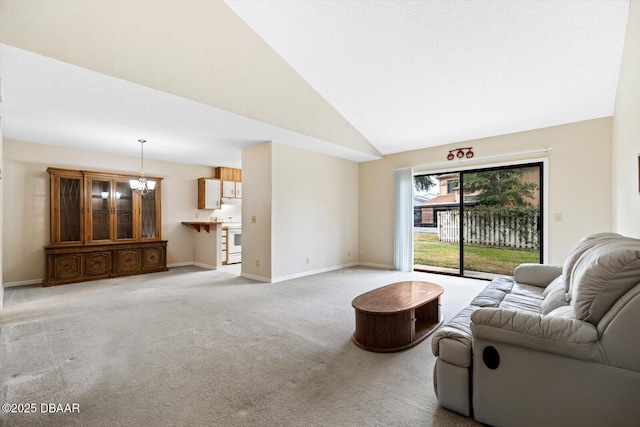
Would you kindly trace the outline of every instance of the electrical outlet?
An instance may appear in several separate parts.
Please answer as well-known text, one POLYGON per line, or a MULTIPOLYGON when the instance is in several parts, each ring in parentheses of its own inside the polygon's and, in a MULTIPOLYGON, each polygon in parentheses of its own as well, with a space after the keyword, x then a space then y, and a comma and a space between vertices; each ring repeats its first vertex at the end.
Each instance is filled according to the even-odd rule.
POLYGON ((308 264, 310 261, 308 257, 306 257, 306 263, 308 264))
POLYGON ((559 222, 563 221, 563 217, 562 213, 555 213, 555 221, 559 222))
POLYGON ((257 259, 256 262, 256 267, 258 267, 259 269, 260 265, 260 260, 257 259))
POLYGON ((256 223, 256 216, 251 216, 251 223, 256 223))

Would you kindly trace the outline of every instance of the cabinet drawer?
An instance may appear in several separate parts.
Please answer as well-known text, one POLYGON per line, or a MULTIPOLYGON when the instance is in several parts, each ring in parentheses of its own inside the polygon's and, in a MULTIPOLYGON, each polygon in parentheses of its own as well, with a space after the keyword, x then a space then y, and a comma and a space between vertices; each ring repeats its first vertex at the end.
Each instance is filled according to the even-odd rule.
POLYGON ((141 269, 141 263, 140 250, 128 249, 121 250, 116 250, 116 267, 115 269, 116 273, 120 273, 133 272, 141 269))
POLYGON ((157 269, 163 267, 164 263, 163 261, 164 257, 162 248, 147 248, 142 250, 142 269, 157 269))
POLYGON ((82 265, 82 254, 65 254, 63 255, 57 255, 52 257, 52 280, 67 280, 81 277, 83 276, 82 265))
POLYGON ((94 252, 85 254, 85 269, 86 275, 91 276, 108 276, 111 271, 111 252, 105 251, 103 252, 94 252))

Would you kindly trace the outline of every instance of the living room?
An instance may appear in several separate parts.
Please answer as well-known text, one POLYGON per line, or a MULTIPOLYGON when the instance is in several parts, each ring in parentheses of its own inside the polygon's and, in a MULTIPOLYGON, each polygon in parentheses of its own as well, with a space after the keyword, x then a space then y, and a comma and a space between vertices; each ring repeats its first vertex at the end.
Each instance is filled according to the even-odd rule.
MULTIPOLYGON (((408 380, 423 383, 412 391, 428 394, 433 393, 419 362, 432 358, 426 345, 382 359, 347 348, 354 315, 348 302, 357 294, 397 279, 415 278, 417 273, 390 273, 394 263, 394 208, 393 169, 411 167, 420 172, 440 169, 451 149, 473 145, 477 164, 515 162, 543 157, 547 158, 547 219, 545 262, 561 265, 571 247, 582 237, 593 232, 609 231, 640 238, 640 197, 638 193, 638 156, 640 152, 639 51, 640 6, 631 0, 615 101, 610 115, 485 137, 461 139, 442 145, 378 156, 343 119, 336 127, 353 138, 334 138, 327 129, 318 129, 313 119, 285 106, 270 114, 291 115, 298 132, 330 141, 340 156, 335 156, 272 140, 236 151, 241 161, 224 165, 242 167, 244 191, 243 211, 257 219, 243 228, 243 277, 218 276, 225 293, 212 309, 225 312, 223 301, 240 296, 225 287, 236 284, 255 293, 255 297, 245 303, 251 317, 261 315, 275 332, 251 322, 255 334, 282 338, 290 333, 285 325, 276 325, 278 311, 298 313, 290 318, 306 333, 320 328, 318 353, 327 340, 333 342, 329 360, 311 351, 294 352, 297 358, 316 361, 314 380, 322 383, 322 373, 328 369, 335 381, 326 387, 338 387, 346 369, 366 364, 365 376, 384 391, 387 378, 374 367, 384 367, 408 380), (312 317, 314 305, 301 302, 310 294, 329 302, 319 289, 335 290, 343 310, 331 307, 317 308, 323 316, 336 316, 328 323, 305 321, 304 310, 312 317), (278 289, 272 314, 256 300, 271 289, 278 289), (339 293, 330 282, 348 286, 350 276, 359 277, 352 293, 339 293), (345 341, 323 335, 332 330, 347 334, 345 341), (264 287, 247 279, 280 284, 281 288, 264 287), (351 362, 333 370, 344 356, 351 362), (397 367, 410 359, 407 373, 397 367), (357 266, 369 267, 356 271, 346 268, 357 266), (555 221, 555 213, 562 213, 562 221, 555 221), (313 278, 318 272, 332 276, 313 278), (368 161, 346 159, 360 156, 368 161)), ((44 276, 43 249, 49 239, 48 184, 47 167, 53 166, 135 173, 139 168, 139 157, 95 151, 87 147, 48 146, 37 139, 23 140, 4 137, 2 147, 2 282, 11 286, 12 300, 6 300, 3 320, 22 316, 11 306, 23 300, 15 296, 21 286, 30 295, 44 276)), ((132 54, 109 52, 112 57, 124 56, 121 62, 88 53, 95 40, 74 41, 84 46, 74 51, 38 35, 37 24, 54 31, 58 22, 66 22, 72 39, 83 17, 35 7, 2 1, 2 43, 156 88, 210 105, 225 105, 228 111, 252 110, 258 102, 251 99, 245 107, 228 99, 214 99, 217 93, 157 75, 148 69, 176 68, 163 58, 156 63, 131 44, 132 54), (138 59, 130 66, 123 65, 138 55, 138 59)), ((149 158, 145 158, 145 173, 163 176, 163 238, 168 239, 168 267, 193 269, 193 239, 181 222, 192 217, 197 196, 193 186, 197 178, 211 175, 214 164, 203 166, 149 158)), ((445 317, 451 317, 481 289, 478 283, 463 287, 464 279, 428 277, 449 284, 445 317)), ((241 425, 246 414, 254 413, 248 422, 258 423, 267 403, 277 405, 283 401, 237 398, 235 418, 219 418, 216 422, 241 425)), ((325 411, 342 407, 338 399, 349 394, 348 386, 333 395, 316 384, 306 402, 312 406, 313 396, 325 398, 325 411)), ((149 317, 137 317, 136 306, 109 293, 116 312, 131 322, 151 322, 149 317), (124 306, 134 311, 122 312, 124 306)), ((268 361, 252 348, 249 353, 267 366, 278 379, 276 361, 288 363, 284 355, 271 348, 268 361)), ((329 420, 342 425, 357 423, 357 418, 326 418, 328 413, 316 408, 308 423, 321 425, 329 420)), ((142 304, 146 293, 116 280, 112 287, 122 286, 123 297, 142 304)), ((151 283, 149 289, 161 288, 162 299, 194 303, 179 292, 188 292, 189 286, 176 293, 151 283)), ((137 16, 117 17, 118 10, 87 11, 106 14, 104 20, 135 22, 137 16)), ((261 421, 279 424, 297 424, 283 413, 273 413, 261 421)), ((451 420, 442 409, 428 408, 432 424, 451 420)), ((196 279, 203 271, 187 270, 194 287, 203 286, 211 279, 196 279)), ((185 336, 178 341, 188 349, 201 331, 194 325, 192 343, 185 336)), ((57 297, 42 304, 60 304, 60 310, 76 310, 57 297)), ((147 420, 163 423, 169 412, 158 412, 147 420)), ((240 22, 225 5, 223 20, 240 22)), ((223 399, 221 391, 205 380, 205 385, 216 393, 210 398, 223 399)), ((104 38, 114 37, 113 24, 96 21, 108 29, 104 38)), ((122 346, 135 347, 137 335, 122 340, 122 346)), ((181 392, 190 388, 176 379, 183 371, 171 377, 181 392)), ((37 315, 31 313, 23 318, 37 328, 37 315)), ((139 353, 131 369, 140 368, 145 356, 139 353)), ((295 336, 288 336, 287 347, 297 349, 295 336)), ((296 389, 293 382, 275 382, 279 387, 296 389)), ((57 418, 56 424, 73 423, 72 418, 57 418)), ((250 336, 236 330, 232 333, 250 341, 250 336)), ((215 371, 216 378, 226 378, 232 374, 215 371)), ((282 117, 265 116, 265 121, 278 122, 282 117)), ((197 313, 205 315, 207 306, 199 306, 193 316, 197 313)), ((252 387, 249 377, 237 387, 252 387)), ((157 380, 156 389, 172 387, 157 380)), ((187 309, 175 313, 191 319, 187 309)), ((28 394, 45 402, 47 395, 28 394)), ((294 414, 302 416, 301 406, 295 405, 294 414)), ((179 425, 193 418, 174 418, 179 425)), ((380 422, 393 425, 392 415, 380 422)), ((143 387, 143 378, 137 379, 134 387, 143 387)), ((459 423, 472 425, 472 420, 456 419, 459 423)), ((98 417, 83 421, 99 425, 98 417)), ((232 373, 238 374, 242 367, 233 365, 232 373)), ((375 405, 380 397, 367 394, 375 405)), ((219 323, 206 323, 205 332, 219 323)), ((144 285, 147 279, 140 276, 136 283, 144 285)), ((34 364, 29 375, 39 376, 34 364)), ((3 325, 3 347, 8 339, 3 325)), ((226 326, 224 315, 215 319, 226 326)), ((358 410, 366 411, 368 407, 357 403, 358 410)), ((333 112, 329 122, 339 123, 333 112)), ((8 89, 3 87, 3 98, 8 98, 8 89)), ((18 380, 28 382, 26 376, 17 375, 18 380)), ((134 390, 120 396, 133 397, 134 390)), ((239 346, 248 352, 248 342, 239 346)), ((270 105, 268 96, 260 102, 270 105)), ((13 352, 8 357, 24 357, 13 352)), ((100 362, 108 367, 108 357, 100 362)))

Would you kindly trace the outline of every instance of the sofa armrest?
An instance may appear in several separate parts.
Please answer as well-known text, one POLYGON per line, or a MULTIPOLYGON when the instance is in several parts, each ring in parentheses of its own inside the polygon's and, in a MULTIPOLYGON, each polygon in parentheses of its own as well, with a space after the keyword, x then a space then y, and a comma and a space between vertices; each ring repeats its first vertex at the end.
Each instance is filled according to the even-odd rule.
POLYGON ((563 266, 553 265, 549 265, 528 263, 524 263, 517 266, 514 271, 514 279, 516 283, 532 285, 544 288, 552 282, 556 278, 562 274, 563 266))
POLYGON ((537 351, 550 353, 586 361, 603 362, 605 357, 599 344, 597 330, 593 324, 566 317, 550 316, 524 311, 518 311, 496 308, 481 308, 471 315, 471 328, 474 342, 478 339, 522 347, 537 351))

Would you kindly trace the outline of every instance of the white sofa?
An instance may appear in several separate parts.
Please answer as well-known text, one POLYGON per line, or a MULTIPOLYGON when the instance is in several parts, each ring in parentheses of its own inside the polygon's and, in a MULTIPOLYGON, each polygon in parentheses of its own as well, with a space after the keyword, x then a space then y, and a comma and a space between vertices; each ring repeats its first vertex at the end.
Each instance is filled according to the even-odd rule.
POLYGON ((564 266, 522 264, 515 269, 513 279, 504 277, 493 280, 468 306, 434 334, 431 348, 437 358, 434 374, 434 385, 440 405, 492 426, 573 426, 615 426, 640 425, 640 240, 611 233, 600 233, 583 238, 570 252, 564 266))

